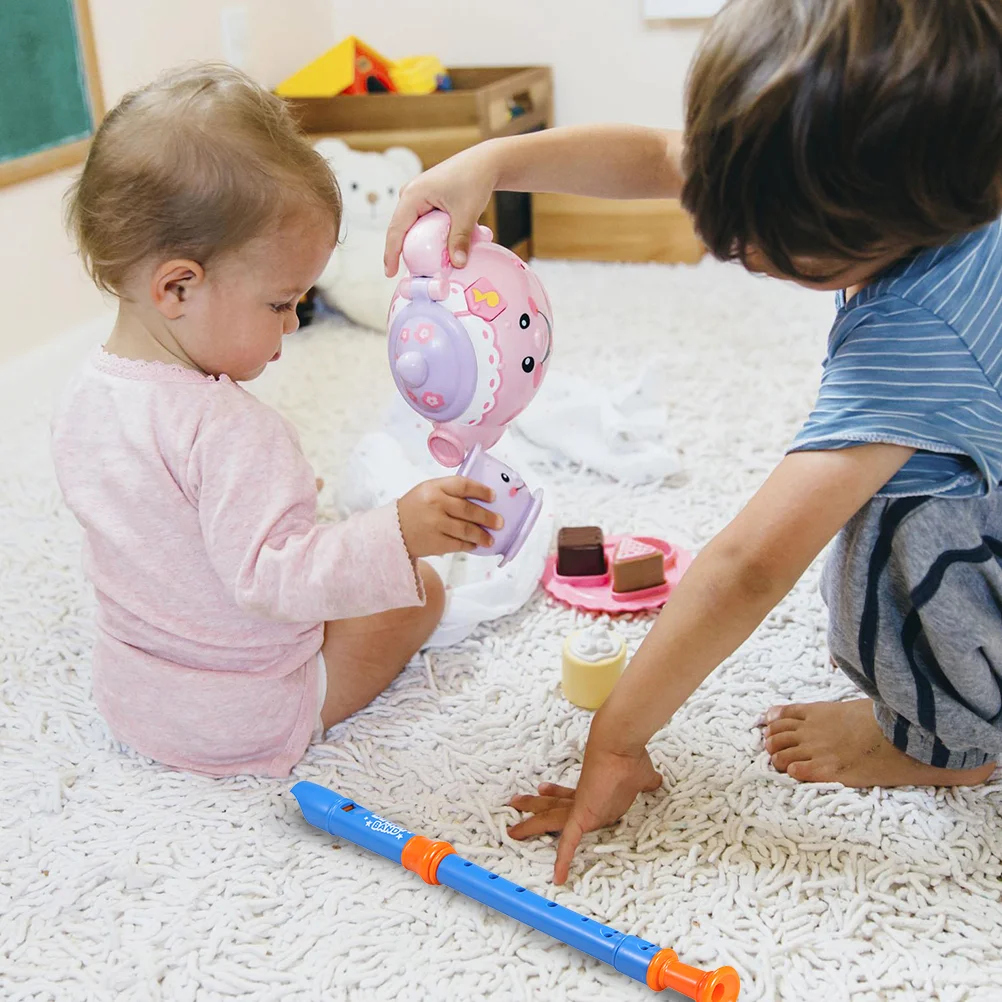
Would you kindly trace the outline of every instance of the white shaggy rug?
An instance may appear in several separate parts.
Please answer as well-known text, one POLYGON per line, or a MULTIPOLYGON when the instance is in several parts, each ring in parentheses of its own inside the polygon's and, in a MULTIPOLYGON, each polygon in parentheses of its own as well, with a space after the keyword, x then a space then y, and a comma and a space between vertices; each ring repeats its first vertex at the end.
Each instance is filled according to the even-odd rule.
MULTIPOLYGON (((653 744, 653 758, 669 780, 616 828, 587 838, 566 889, 550 887, 553 841, 510 842, 508 798, 542 780, 574 780, 590 717, 562 700, 558 689, 560 640, 584 618, 537 595, 521 613, 483 628, 464 644, 412 664, 387 695, 311 749, 292 777, 327 784, 414 831, 451 840, 468 858, 628 933, 674 948, 692 965, 734 964, 744 980, 742 999, 793 1002, 997 1002, 1002 996, 1002 781, 977 791, 873 791, 801 786, 771 770, 753 722, 772 701, 844 695, 849 686, 825 667, 824 618, 812 573, 742 650, 704 685, 653 744)), ((595 961, 305 825, 285 781, 208 779, 166 770, 114 744, 88 698, 92 600, 79 571, 79 531, 60 503, 46 448, 51 395, 93 340, 91 331, 9 366, 0 381, 0 999, 95 1002, 248 1000, 386 1002, 640 1001, 651 993, 595 961)), ((696 549, 730 518, 770 470, 811 404, 832 301, 707 261, 695 269, 540 263, 556 311, 557 367, 592 378, 625 379, 655 361, 666 365, 665 393, 688 477, 669 487, 632 490, 568 467, 550 473, 561 522, 654 532, 696 549)), ((284 360, 255 388, 296 420, 331 502, 340 462, 361 432, 376 427, 390 388, 379 337, 329 324, 291 340, 284 360)), ((618 625, 635 650, 651 622, 641 617, 618 625)))

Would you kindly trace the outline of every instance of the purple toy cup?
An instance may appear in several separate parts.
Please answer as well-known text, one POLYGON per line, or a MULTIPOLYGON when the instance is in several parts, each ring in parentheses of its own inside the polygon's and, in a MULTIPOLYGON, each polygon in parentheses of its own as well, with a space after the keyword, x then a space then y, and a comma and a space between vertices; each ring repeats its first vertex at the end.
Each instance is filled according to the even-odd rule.
POLYGON ((475 502, 488 510, 501 515, 504 520, 503 529, 492 533, 495 542, 489 547, 479 547, 471 552, 476 555, 501 555, 498 567, 502 567, 516 557, 533 529, 541 511, 543 495, 541 489, 531 493, 520 476, 512 469, 487 453, 477 444, 469 453, 457 473, 495 490, 494 503, 475 502))

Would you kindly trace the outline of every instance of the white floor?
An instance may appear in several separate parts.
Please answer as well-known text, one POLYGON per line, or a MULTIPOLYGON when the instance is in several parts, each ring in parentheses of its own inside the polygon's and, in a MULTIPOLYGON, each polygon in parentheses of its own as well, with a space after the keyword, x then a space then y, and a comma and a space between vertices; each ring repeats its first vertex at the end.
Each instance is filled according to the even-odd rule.
MULTIPOLYGON (((997 1002, 1002 992, 1002 781, 981 790, 868 792, 802 787, 771 770, 753 723, 772 701, 844 695, 848 685, 825 667, 824 618, 812 573, 736 657, 711 678, 655 742, 653 756, 670 781, 615 829, 587 839, 568 887, 553 893, 551 841, 515 845, 505 836, 508 797, 542 779, 574 779, 590 717, 563 701, 558 689, 560 640, 582 618, 537 596, 524 611, 407 670, 389 694, 310 751, 293 776, 327 784, 417 832, 448 839, 470 859, 622 930, 674 948, 692 965, 734 964, 744 977, 742 1000, 997 1002)), ((217 781, 171 772, 114 745, 88 699, 91 597, 79 573, 78 530, 61 506, 47 455, 47 421, 52 395, 96 334, 91 330, 0 372, 0 996, 15 1000, 279 1000, 283 1002, 641 1000, 649 990, 571 950, 305 825, 284 780, 217 781)), ((688 478, 669 488, 631 490, 569 468, 558 475, 555 492, 561 522, 654 532, 698 548, 733 514, 767 473, 811 405, 832 301, 707 262, 695 269, 540 264, 556 310, 557 366, 596 378, 621 379, 657 361, 668 369, 665 390, 688 478)), ((297 338, 257 389, 296 420, 331 501, 341 459, 359 433, 376 425, 389 389, 380 337, 328 325, 297 338)), ((642 618, 620 626, 634 648, 651 622, 642 618)))

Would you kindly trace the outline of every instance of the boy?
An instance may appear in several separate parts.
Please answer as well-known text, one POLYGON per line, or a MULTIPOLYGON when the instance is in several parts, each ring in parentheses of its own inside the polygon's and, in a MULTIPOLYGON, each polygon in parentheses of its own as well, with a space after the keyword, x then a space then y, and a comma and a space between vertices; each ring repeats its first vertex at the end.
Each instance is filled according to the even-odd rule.
POLYGON ((483 144, 439 166, 407 187, 387 240, 387 268, 394 270, 402 234, 419 213, 438 206, 453 215, 451 251, 462 262, 470 228, 494 188, 572 192, 613 197, 680 197, 711 253, 814 289, 839 291, 819 401, 788 454, 743 511, 700 553, 592 726, 577 790, 544 784, 538 797, 516 797, 511 804, 536 815, 511 829, 514 838, 562 830, 554 878, 561 884, 583 833, 616 821, 639 794, 661 784, 645 746, 704 679, 746 639, 835 535, 821 587, 830 611, 830 656, 867 697, 853 702, 773 707, 765 716, 765 743, 776 768, 801 781, 867 786, 979 784, 990 778, 1002 746, 1002 365, 1002 3, 992 0, 732 0, 715 21, 690 71, 685 136, 623 126, 568 129, 483 144))

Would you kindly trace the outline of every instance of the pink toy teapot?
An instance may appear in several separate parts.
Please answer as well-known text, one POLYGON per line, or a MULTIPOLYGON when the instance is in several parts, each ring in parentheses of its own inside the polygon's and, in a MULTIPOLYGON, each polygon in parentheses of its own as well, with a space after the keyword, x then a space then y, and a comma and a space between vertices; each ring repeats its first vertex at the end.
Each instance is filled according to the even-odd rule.
POLYGON ((548 297, 537 277, 514 253, 492 242, 490 229, 480 226, 473 232, 467 266, 454 269, 446 249, 450 218, 437 209, 421 217, 409 230, 403 242, 402 258, 409 273, 399 284, 390 306, 388 349, 390 366, 397 388, 412 408, 434 425, 427 444, 436 461, 493 487, 498 498, 494 505, 483 505, 505 517, 505 526, 490 549, 475 552, 502 555, 502 566, 517 554, 539 516, 542 492, 530 493, 518 475, 485 452, 501 438, 506 427, 527 406, 542 384, 552 350, 552 311, 548 297))
POLYGON ((433 456, 444 466, 458 467, 474 443, 488 449, 499 440, 507 424, 523 411, 541 385, 552 349, 552 309, 540 281, 514 253, 492 242, 490 230, 479 226, 473 234, 467 266, 453 269, 447 251, 448 215, 436 210, 424 215, 413 225, 404 239, 402 257, 410 276, 400 282, 390 308, 389 359, 397 386, 414 410, 434 424, 428 443, 433 456))

